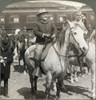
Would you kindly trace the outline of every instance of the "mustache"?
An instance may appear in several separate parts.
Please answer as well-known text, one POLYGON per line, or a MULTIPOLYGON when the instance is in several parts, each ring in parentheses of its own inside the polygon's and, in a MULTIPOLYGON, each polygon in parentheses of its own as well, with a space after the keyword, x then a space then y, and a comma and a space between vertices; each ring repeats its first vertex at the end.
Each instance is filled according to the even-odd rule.
POLYGON ((47 18, 47 16, 42 17, 45 18, 47 18))

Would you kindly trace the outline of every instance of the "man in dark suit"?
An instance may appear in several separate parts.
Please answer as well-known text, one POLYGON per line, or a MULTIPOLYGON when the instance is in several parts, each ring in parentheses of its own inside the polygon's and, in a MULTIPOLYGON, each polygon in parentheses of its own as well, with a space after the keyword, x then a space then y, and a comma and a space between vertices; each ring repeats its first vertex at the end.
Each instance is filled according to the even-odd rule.
POLYGON ((1 75, 0 81, 0 85, 2 80, 3 82, 4 80, 4 96, 8 97, 8 80, 10 77, 10 67, 13 60, 13 54, 10 44, 9 38, 6 34, 6 37, 2 39, 2 41, 0 49, 1 52, 0 57, 0 65, 1 63, 0 70, 0 77, 1 75))

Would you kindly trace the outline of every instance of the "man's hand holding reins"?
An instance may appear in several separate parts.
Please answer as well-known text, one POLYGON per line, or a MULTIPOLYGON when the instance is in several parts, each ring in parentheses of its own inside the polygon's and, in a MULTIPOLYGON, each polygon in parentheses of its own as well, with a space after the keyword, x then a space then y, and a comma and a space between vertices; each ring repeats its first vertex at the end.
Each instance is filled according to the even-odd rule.
POLYGON ((45 38, 47 37, 48 39, 50 36, 50 34, 43 34, 42 37, 45 38))

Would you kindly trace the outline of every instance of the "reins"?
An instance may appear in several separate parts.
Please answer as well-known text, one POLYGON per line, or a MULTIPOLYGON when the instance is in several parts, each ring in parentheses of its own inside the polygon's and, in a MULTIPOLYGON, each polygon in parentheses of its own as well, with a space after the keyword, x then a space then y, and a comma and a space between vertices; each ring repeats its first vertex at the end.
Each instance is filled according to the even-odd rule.
POLYGON ((77 56, 82 57, 86 56, 89 50, 89 40, 87 44, 88 44, 88 50, 85 52, 84 52, 81 50, 82 53, 79 55, 77 56))
MULTIPOLYGON (((82 57, 86 56, 89 50, 89 40, 88 43, 88 48, 87 52, 84 52, 81 50, 82 53, 76 56, 81 57, 82 57)), ((76 40, 72 34, 71 34, 77 44, 79 44, 76 40)))
POLYGON ((59 53, 54 46, 53 44, 52 46, 57 54, 60 56, 65 57, 70 57, 68 56, 64 56, 64 55, 59 53))

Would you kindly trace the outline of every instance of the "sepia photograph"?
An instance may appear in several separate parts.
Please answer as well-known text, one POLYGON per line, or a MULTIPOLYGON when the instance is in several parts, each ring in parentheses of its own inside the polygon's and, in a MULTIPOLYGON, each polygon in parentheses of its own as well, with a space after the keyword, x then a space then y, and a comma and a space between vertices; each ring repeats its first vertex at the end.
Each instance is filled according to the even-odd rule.
POLYGON ((71 99, 75 100, 81 99, 85 99, 89 100, 92 99, 96 100, 96 96, 95 65, 95 38, 96 24, 95 13, 93 9, 87 4, 80 2, 73 1, 67 0, 57 0, 59 1, 53 0, 21 0, 23 1, 16 0, 18 1, 9 4, 3 9, 0 15, 0 100, 7 99, 37 100, 38 99, 45 100, 53 99, 51 100, 71 99))

